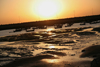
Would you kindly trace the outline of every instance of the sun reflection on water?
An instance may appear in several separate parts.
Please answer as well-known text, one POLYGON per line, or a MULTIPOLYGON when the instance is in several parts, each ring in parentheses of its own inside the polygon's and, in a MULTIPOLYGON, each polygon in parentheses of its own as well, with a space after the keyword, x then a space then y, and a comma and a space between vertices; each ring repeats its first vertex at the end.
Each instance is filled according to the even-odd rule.
POLYGON ((48 60, 49 63, 53 63, 56 62, 56 59, 52 59, 48 60))
POLYGON ((59 57, 57 55, 53 55, 55 57, 59 57))
POLYGON ((55 48, 55 46, 49 46, 49 48, 55 48))
POLYGON ((53 33, 49 31, 48 34, 53 34, 53 33))
POLYGON ((49 63, 56 63, 60 61, 57 59, 44 59, 41 61, 45 61, 49 63))
POLYGON ((49 29, 46 30, 48 31, 55 30, 53 28, 49 28, 49 29))

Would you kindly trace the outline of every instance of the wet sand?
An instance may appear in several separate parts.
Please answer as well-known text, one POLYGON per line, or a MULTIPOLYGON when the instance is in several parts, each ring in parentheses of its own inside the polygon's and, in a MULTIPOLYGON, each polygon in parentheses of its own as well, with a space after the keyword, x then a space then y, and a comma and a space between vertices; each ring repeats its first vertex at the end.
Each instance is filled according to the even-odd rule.
POLYGON ((36 33, 30 33, 17 35, 1 37, 0 40, 0 66, 5 67, 90 67, 90 64, 93 59, 93 58, 86 57, 84 58, 80 58, 81 53, 82 55, 82 50, 87 47, 89 46, 96 45, 100 45, 100 34, 98 30, 94 28, 92 29, 82 27, 84 28, 79 28, 71 30, 67 29, 62 30, 50 31, 48 32, 44 31, 36 33))

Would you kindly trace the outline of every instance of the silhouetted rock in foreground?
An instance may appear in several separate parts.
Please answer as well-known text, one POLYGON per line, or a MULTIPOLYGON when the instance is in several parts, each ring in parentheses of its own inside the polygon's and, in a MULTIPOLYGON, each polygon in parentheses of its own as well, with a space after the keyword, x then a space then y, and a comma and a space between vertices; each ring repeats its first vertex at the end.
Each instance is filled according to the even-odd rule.
POLYGON ((82 53, 80 57, 95 57, 95 58, 91 63, 91 67, 100 67, 100 45, 93 45, 95 46, 91 46, 86 48, 82 50, 83 54, 82 53))
POLYGON ((95 46, 91 46, 84 49, 81 51, 83 52, 80 57, 96 57, 100 56, 100 45, 93 45, 95 46))

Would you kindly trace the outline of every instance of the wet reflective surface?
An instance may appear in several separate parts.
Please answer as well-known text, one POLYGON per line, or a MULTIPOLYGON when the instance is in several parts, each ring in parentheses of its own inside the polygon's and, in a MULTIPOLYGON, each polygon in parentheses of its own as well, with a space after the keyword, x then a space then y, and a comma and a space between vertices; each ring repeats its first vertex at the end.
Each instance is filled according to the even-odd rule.
POLYGON ((76 29, 73 29, 73 32, 69 32, 68 30, 70 29, 58 30, 51 30, 37 32, 21 34, 9 36, 2 37, 0 38, 2 41, 0 43, 0 66, 7 67, 90 67, 90 64, 93 59, 94 58, 85 57, 87 58, 80 58, 80 55, 83 53, 80 51, 86 47, 93 45, 100 45, 100 33, 97 31, 92 30, 94 29, 86 28, 84 30, 84 27, 80 29, 77 29, 79 31, 75 31, 76 29))

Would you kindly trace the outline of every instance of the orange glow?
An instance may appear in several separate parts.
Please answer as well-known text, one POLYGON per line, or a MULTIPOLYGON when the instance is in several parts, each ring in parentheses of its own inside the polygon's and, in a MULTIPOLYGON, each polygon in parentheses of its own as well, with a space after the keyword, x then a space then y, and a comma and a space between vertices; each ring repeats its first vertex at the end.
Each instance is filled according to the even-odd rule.
POLYGON ((37 0, 35 4, 35 12, 37 16, 38 14, 39 18, 45 19, 49 19, 54 17, 58 15, 56 14, 59 14, 61 10, 61 8, 63 8, 61 4, 60 5, 60 1, 56 0, 38 0, 40 1, 37 0))
POLYGON ((56 63, 60 61, 57 59, 44 59, 41 61, 45 61, 49 63, 56 63))
POLYGON ((19 23, 23 22, 38 21, 43 20, 58 19, 64 18, 77 17, 83 16, 94 15, 100 14, 100 0, 77 0, 79 1, 73 0, 2 0, 2 1, 0 0, 0 24, 4 24, 19 23))
POLYGON ((56 62, 56 59, 52 59, 48 60, 49 63, 53 63, 56 62))

